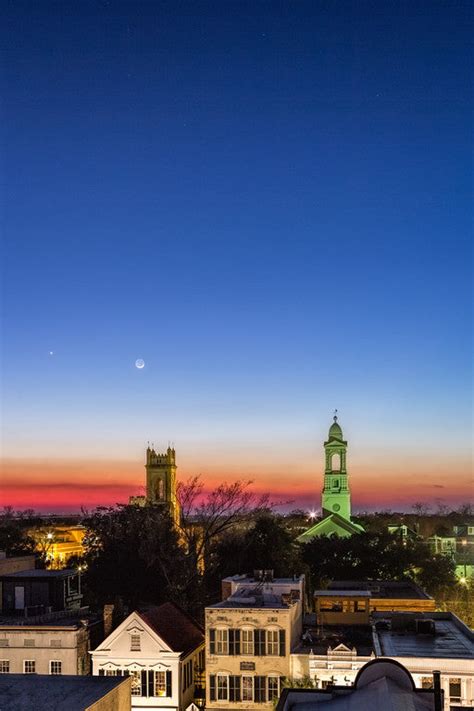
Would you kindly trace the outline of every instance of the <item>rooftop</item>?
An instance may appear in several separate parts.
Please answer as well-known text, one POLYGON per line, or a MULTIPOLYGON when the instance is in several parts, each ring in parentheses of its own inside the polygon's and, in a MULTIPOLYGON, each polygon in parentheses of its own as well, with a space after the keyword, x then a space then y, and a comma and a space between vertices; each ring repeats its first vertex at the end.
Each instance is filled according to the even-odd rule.
POLYGON ((379 598, 402 599, 432 599, 426 592, 410 581, 377 581, 332 581, 329 586, 329 590, 337 590, 341 591, 352 590, 360 591, 365 590, 370 592, 372 597, 379 598))
POLYGON ((362 597, 369 598, 372 596, 371 592, 363 589, 353 590, 346 589, 342 590, 335 590, 327 589, 325 590, 316 590, 314 593, 314 597, 336 597, 340 598, 341 596, 354 597, 362 597))
POLYGON ((174 603, 166 603, 143 612, 137 612, 143 621, 175 652, 179 652, 185 654, 201 645, 204 641, 204 632, 200 625, 189 615, 184 610, 174 603))
POLYGON ((7 573, 0 576, 3 578, 13 578, 17 579, 22 578, 41 578, 46 579, 65 578, 78 575, 78 571, 74 569, 48 570, 44 569, 33 569, 31 570, 25 570, 12 573, 7 573))
POLYGON ((0 679, 0 709, 11 711, 53 711, 51 710, 83 711, 121 684, 130 682, 122 677, 61 675, 13 674, 1 674, 0 679))
POLYGON ((12 627, 58 627, 62 628, 69 627, 78 627, 82 626, 84 621, 88 624, 92 624, 102 619, 100 614, 91 612, 88 607, 78 609, 57 611, 40 615, 30 616, 26 617, 17 613, 13 613, 10 615, 4 613, 0 614, 0 630, 12 627))
POLYGON ((372 629, 370 625, 342 625, 340 626, 332 626, 323 630, 312 627, 306 629, 303 639, 296 648, 292 649, 292 653, 299 654, 305 654, 326 655, 329 648, 333 652, 341 643, 350 650, 356 648, 358 656, 364 656, 369 657, 375 652, 375 648, 373 640, 372 629))
POLYGON ((376 636, 381 648, 381 654, 392 657, 421 657, 444 658, 474 658, 474 633, 453 614, 448 612, 412 613, 386 613, 380 612, 373 615, 375 622, 376 636), (415 620, 434 621, 434 634, 417 632, 415 628, 415 620))
POLYGON ((270 584, 265 584, 260 587, 252 586, 248 587, 242 586, 238 588, 236 592, 224 600, 209 607, 212 608, 258 608, 281 609, 287 609, 300 599, 299 590, 295 590, 294 594, 288 593, 276 593, 272 590, 275 580, 270 584))

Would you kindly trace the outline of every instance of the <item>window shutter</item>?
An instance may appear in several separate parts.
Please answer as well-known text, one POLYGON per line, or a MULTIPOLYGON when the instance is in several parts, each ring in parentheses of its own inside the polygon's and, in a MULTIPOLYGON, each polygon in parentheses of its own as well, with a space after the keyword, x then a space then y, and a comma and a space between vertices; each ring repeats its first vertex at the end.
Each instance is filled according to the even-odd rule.
POLYGON ((147 697, 147 673, 144 669, 141 672, 141 696, 146 697, 147 697))
POLYGON ((254 635, 255 633, 255 656, 264 656, 266 653, 265 645, 266 637, 266 633, 264 629, 256 629, 254 635))
POLYGON ((128 670, 124 670, 123 672, 123 676, 128 677, 130 675, 130 671, 128 670))
POLYGON ((216 676, 214 675, 210 675, 209 679, 210 695, 210 700, 215 702, 216 698, 216 676))
POLYGON ((279 633, 279 656, 286 656, 286 648, 285 639, 286 635, 285 630, 280 630, 279 633))
POLYGON ((229 676, 229 701, 240 702, 241 698, 241 676, 229 676))
POLYGON ((154 671, 149 669, 148 674, 148 696, 152 698, 155 694, 154 693, 154 671))
POLYGON ((229 645, 229 654, 234 656, 235 652, 235 634, 236 630, 232 629, 229 629, 228 633, 229 645))
POLYGON ((171 698, 172 694, 172 673, 169 669, 166 672, 166 696, 171 698))
POLYGON ((99 676, 104 676, 105 674, 104 669, 99 669, 99 676))
POLYGON ((213 655, 215 654, 215 629, 210 628, 209 632, 210 648, 210 654, 213 655))
POLYGON ((266 678, 263 676, 256 676, 254 682, 255 686, 254 689, 254 694, 255 702, 259 703, 266 702, 266 678))
POLYGON ((235 631, 234 629, 234 654, 236 655, 240 655, 240 643, 241 633, 240 629, 236 629, 235 631))

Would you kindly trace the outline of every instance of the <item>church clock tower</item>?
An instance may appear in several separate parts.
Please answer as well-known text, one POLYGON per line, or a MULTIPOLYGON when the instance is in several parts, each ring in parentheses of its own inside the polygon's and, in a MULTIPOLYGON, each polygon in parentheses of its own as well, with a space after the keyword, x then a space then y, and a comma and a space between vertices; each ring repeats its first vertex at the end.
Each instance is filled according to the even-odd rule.
POLYGON ((156 453, 153 448, 148 447, 146 451, 146 500, 147 504, 158 505, 162 505, 168 508, 171 518, 178 525, 180 516, 179 505, 176 494, 176 456, 174 448, 169 447, 165 453, 156 453))
POLYGON ((334 415, 333 422, 329 430, 328 439, 324 444, 325 454, 325 464, 324 485, 322 493, 322 504, 323 515, 335 513, 349 521, 351 516, 351 508, 350 495, 346 465, 347 442, 343 438, 342 430, 338 422, 337 415, 334 415))

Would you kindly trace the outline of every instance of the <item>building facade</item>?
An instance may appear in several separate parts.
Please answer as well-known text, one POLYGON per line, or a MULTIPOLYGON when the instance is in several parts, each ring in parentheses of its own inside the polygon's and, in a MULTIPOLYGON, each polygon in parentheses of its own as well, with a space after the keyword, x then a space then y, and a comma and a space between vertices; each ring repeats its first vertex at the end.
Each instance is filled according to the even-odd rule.
POLYGON ((166 709, 176 711, 185 711, 200 690, 196 688, 201 679, 205 661, 203 629, 174 603, 167 603, 144 612, 132 612, 91 654, 92 658, 93 674, 103 676, 131 676, 131 697, 133 709, 166 709))
POLYGON ((24 619, 10 619, 2 618, 0 625, 0 673, 58 675, 85 675, 90 673, 90 649, 101 641, 103 628, 101 619, 91 615, 85 610, 74 615, 65 613, 62 617, 57 613, 36 618, 29 623, 24 619))
POLYGON ((291 649, 298 644, 302 630, 304 590, 304 576, 294 579, 273 579, 269 571, 265 574, 250 578, 243 576, 235 576, 222 581, 226 597, 223 601, 206 609, 206 709, 223 710, 271 707, 281 691, 283 679, 290 675, 290 661, 291 649))

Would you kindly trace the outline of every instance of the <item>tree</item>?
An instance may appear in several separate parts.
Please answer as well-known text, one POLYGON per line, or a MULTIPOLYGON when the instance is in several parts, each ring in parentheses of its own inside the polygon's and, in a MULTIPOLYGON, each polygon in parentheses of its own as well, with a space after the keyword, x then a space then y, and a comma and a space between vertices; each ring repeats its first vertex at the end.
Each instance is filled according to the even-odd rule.
POLYGON ((4 507, 0 517, 0 550, 4 551, 7 556, 17 556, 34 554, 35 550, 35 542, 28 533, 28 528, 35 520, 34 512, 30 510, 15 512, 10 506, 4 507))
POLYGON ((156 604, 173 599, 188 609, 194 608, 185 584, 189 578, 189 568, 192 563, 180 543, 178 535, 169 516, 158 506, 133 506, 119 505, 115 507, 99 508, 85 520, 86 534, 84 541, 87 570, 85 578, 86 588, 96 603, 103 604, 119 596, 131 609, 146 603, 156 604))

